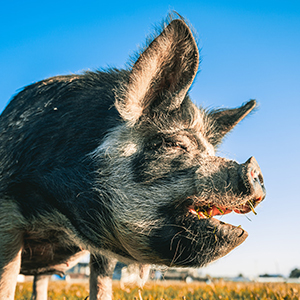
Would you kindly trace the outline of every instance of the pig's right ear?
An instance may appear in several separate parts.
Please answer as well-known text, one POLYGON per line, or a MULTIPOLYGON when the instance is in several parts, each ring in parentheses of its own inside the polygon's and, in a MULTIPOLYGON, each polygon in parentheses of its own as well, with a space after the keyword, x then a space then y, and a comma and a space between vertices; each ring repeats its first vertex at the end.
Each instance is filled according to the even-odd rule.
POLYGON ((166 114, 171 111, 179 108, 185 96, 193 81, 198 69, 199 59, 199 52, 191 31, 185 22, 181 19, 177 19, 170 22, 163 30, 148 46, 140 55, 132 68, 128 81, 120 94, 116 96, 116 107, 124 120, 133 126, 144 114, 148 117, 159 114, 166 114))
POLYGON ((216 146, 220 143, 225 135, 231 130, 243 119, 255 108, 256 104, 256 100, 251 100, 240 107, 233 109, 224 109, 214 110, 209 113, 209 117, 210 117, 213 125, 213 129, 211 133, 209 138, 211 143, 216 146))

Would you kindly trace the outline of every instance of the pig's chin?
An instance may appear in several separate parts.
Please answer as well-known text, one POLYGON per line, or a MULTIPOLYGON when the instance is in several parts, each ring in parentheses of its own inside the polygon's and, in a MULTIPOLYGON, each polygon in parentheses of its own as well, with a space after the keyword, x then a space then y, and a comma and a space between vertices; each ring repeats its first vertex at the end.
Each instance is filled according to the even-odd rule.
POLYGON ((165 220, 160 228, 152 232, 151 242, 151 246, 162 260, 162 263, 170 266, 187 267, 201 267, 224 256, 245 241, 248 235, 246 231, 239 226, 235 226, 223 222, 213 217, 215 216, 231 212, 232 210, 217 208, 212 206, 210 211, 207 207, 203 207, 200 214, 200 207, 190 206, 178 207, 172 209, 164 210, 164 214, 165 220))
POLYGON ((240 214, 245 214, 251 212, 256 213, 254 209, 264 198, 255 196, 233 201, 226 206, 202 200, 196 196, 192 196, 174 206, 162 207, 161 214, 163 222, 161 226, 152 232, 150 239, 150 246, 158 255, 161 263, 172 266, 185 267, 201 267, 224 256, 245 241, 248 236, 247 232, 239 226, 235 226, 221 221, 214 217, 227 214, 234 212, 240 214))
MULTIPOLYGON (((191 248, 193 249, 192 253, 187 260, 178 258, 179 265, 186 266, 194 266, 201 267, 224 256, 238 246, 243 243, 248 236, 247 232, 239 226, 235 226, 221 221, 212 216, 208 217, 204 216, 203 218, 193 212, 189 212, 189 216, 185 215, 183 223, 189 231, 186 237, 187 241, 192 238, 195 239, 192 243, 191 248)), ((181 257, 185 256, 182 252, 181 257)), ((184 239, 180 240, 182 244, 184 239)))

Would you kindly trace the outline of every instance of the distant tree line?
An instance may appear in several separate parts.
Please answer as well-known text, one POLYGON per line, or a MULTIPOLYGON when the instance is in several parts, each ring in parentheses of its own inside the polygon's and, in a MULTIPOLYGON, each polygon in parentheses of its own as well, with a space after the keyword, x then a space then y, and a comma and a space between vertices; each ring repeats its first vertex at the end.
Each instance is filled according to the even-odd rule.
POLYGON ((294 269, 290 272, 290 273, 289 277, 292 278, 300 278, 300 269, 296 268, 294 269))

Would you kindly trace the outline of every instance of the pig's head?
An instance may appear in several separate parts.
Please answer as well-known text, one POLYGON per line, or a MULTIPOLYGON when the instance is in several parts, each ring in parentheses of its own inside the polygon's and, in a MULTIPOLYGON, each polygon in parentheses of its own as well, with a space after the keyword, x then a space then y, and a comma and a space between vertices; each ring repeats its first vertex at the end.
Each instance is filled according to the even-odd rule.
POLYGON ((97 159, 102 161, 102 167, 99 173, 99 184, 114 197, 110 209, 113 221, 112 226, 114 232, 107 233, 107 249, 125 257, 143 262, 180 266, 201 266, 225 255, 245 240, 248 234, 243 229, 217 220, 214 216, 234 212, 242 214, 254 211, 255 206, 265 198, 265 192, 262 174, 256 161, 253 157, 243 164, 223 158, 215 156, 215 150, 227 133, 255 107, 256 103, 253 99, 239 108, 207 111, 197 107, 191 102, 188 93, 198 69, 199 56, 198 49, 190 29, 183 20, 177 19, 170 22, 156 38, 151 41, 133 65, 131 70, 123 73, 121 83, 116 89, 116 107, 121 117, 121 123, 109 133, 103 143, 93 154, 97 159))

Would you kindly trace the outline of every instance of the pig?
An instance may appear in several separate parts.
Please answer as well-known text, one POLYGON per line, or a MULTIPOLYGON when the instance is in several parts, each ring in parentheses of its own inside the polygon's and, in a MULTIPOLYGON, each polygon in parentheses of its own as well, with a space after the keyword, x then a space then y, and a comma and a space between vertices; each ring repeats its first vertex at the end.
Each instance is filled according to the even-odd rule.
POLYGON ((29 85, 13 97, 0 116, 0 299, 13 299, 18 273, 35 276, 33 299, 46 299, 47 275, 55 273, 62 274, 88 252, 91 256, 90 300, 112 298, 111 277, 117 261, 144 266, 151 264, 179 267, 201 267, 225 255, 244 241, 248 234, 244 229, 218 220, 215 216, 235 212, 243 215, 253 210, 266 197, 262 173, 254 156, 242 164, 216 155, 216 150, 228 132, 254 109, 257 101, 251 100, 236 108, 230 109, 205 109, 194 104, 190 98, 189 91, 197 73, 199 64, 199 52, 193 33, 185 20, 177 14, 167 18, 160 30, 147 40, 147 44, 124 69, 107 69, 49 78, 29 85))

